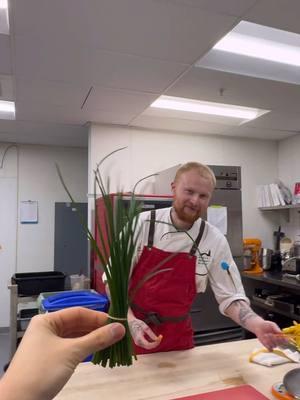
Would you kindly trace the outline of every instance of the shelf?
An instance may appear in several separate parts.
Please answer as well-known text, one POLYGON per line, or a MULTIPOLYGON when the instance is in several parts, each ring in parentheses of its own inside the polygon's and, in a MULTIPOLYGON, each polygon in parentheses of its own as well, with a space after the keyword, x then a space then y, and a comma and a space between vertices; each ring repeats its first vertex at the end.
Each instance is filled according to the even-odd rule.
POLYGON ((278 206, 262 207, 258 207, 259 210, 264 211, 280 210, 295 209, 300 209, 300 204, 291 204, 293 205, 278 206))
POLYGON ((274 313, 282 315, 287 317, 288 318, 298 321, 300 321, 300 315, 289 312, 287 312, 280 310, 276 309, 276 308, 263 303, 263 302, 258 301, 253 299, 251 299, 251 305, 259 307, 264 309, 268 311, 272 311, 274 313))
POLYGON ((27 321, 30 319, 20 318, 19 316, 19 312, 25 309, 33 308, 37 307, 37 300, 38 296, 36 295, 28 296, 24 296, 18 295, 18 286, 15 284, 9 284, 8 287, 10 291, 10 327, 9 331, 10 335, 10 357, 12 358, 17 348, 20 338, 22 338, 24 334, 26 329, 21 329, 21 322, 27 321))
POLYGON ((27 304, 31 302, 36 302, 38 297, 37 295, 31 296, 19 296, 18 294, 18 304, 27 304))

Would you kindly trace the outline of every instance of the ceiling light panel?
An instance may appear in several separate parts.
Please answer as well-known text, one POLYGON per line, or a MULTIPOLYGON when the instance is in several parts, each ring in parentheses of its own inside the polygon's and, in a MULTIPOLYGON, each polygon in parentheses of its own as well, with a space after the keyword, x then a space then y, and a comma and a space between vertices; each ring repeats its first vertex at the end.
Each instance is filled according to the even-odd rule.
POLYGON ((8 101, 0 100, 0 119, 8 119, 10 120, 15 119, 15 103, 10 101, 8 101))
POLYGON ((246 56, 253 57, 275 62, 297 66, 300 66, 300 47, 297 47, 264 39, 252 37, 233 32, 232 34, 226 36, 215 45, 213 49, 246 56))
POLYGON ((234 29, 225 36, 202 58, 194 65, 198 67, 210 68, 219 70, 263 78, 292 83, 299 83, 300 75, 300 35, 298 34, 264 26, 244 21, 241 21, 234 29))
POLYGON ((8 1, 6 0, 0 0, 0 34, 3 34, 8 35, 9 33, 9 28, 8 9, 8 1))
POLYGON ((205 114, 224 117, 239 119, 241 123, 243 123, 254 119, 270 111, 266 110, 259 109, 226 104, 203 101, 169 96, 162 96, 152 103, 150 107, 155 108, 184 112, 189 113, 205 114))

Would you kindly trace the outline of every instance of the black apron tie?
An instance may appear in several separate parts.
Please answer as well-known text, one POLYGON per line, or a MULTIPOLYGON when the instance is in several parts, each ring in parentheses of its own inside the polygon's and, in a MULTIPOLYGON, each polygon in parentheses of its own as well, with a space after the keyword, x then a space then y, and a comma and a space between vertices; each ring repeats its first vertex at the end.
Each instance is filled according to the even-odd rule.
POLYGON ((155 226, 156 210, 154 209, 155 210, 151 210, 150 223, 149 229, 148 242, 148 246, 147 246, 150 250, 153 246, 154 236, 155 230, 155 226))
POLYGON ((195 255, 197 249, 199 245, 203 235, 205 227, 206 222, 202 219, 199 231, 199 233, 193 244, 189 254, 192 256, 195 255))

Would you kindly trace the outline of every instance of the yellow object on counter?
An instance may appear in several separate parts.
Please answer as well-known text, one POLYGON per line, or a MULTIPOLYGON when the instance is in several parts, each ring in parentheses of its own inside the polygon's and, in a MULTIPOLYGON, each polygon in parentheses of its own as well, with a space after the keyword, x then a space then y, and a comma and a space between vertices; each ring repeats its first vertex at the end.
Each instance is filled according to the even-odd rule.
POLYGON ((270 351, 265 348, 256 349, 250 354, 249 358, 249 362, 250 362, 270 367, 273 366, 291 362, 298 363, 300 362, 300 353, 297 351, 292 351, 288 349, 280 347, 277 347, 270 351))
POLYGON ((287 336, 289 338, 290 342, 294 344, 300 352, 300 323, 298 323, 295 321, 293 321, 293 325, 289 327, 285 328, 282 329, 283 334, 287 336))

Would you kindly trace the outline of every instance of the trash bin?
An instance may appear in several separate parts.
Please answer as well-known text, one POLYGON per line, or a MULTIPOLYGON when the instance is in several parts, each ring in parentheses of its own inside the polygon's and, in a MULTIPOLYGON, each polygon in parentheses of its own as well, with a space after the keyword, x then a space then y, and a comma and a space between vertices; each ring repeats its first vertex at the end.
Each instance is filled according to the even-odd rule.
POLYGON ((65 282, 65 275, 63 272, 55 271, 47 271, 43 272, 35 272, 19 273, 15 273, 11 278, 11 284, 18 284, 18 295, 29 296, 38 295, 42 292, 64 291, 65 282))

